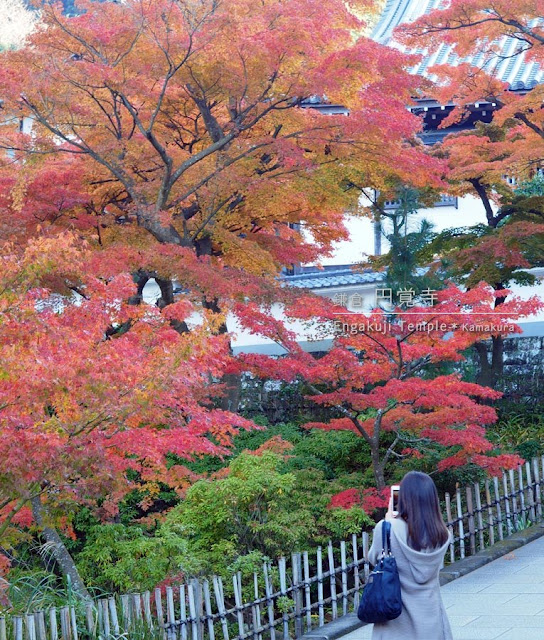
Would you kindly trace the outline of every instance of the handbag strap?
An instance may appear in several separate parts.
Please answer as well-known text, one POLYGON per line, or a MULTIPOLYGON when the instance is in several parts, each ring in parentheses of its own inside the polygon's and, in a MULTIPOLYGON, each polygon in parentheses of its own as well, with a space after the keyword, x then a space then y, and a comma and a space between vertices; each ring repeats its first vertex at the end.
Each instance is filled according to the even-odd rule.
POLYGON ((384 520, 382 526, 382 553, 385 557, 385 555, 391 555, 391 524, 386 520, 384 520))

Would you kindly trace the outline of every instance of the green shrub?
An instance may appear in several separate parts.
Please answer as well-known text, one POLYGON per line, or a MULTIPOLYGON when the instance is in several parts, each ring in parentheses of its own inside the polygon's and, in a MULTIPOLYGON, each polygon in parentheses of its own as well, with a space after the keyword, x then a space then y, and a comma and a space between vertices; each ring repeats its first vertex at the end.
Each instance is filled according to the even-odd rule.
POLYGON ((225 573, 230 566, 247 556, 275 558, 325 543, 330 538, 342 538, 361 530, 361 525, 373 523, 360 508, 340 513, 328 508, 332 495, 353 484, 357 477, 347 476, 335 482, 329 482, 321 471, 314 469, 286 471, 283 457, 269 450, 259 455, 242 453, 230 463, 228 470, 214 478, 199 481, 189 489, 183 502, 169 512, 160 530, 175 526, 186 536, 188 544, 187 552, 203 572, 225 573))
POLYGON ((544 413, 536 411, 514 413, 504 412, 500 417, 496 424, 488 428, 487 433, 490 440, 506 451, 517 453, 527 459, 544 454, 544 413))
POLYGON ((326 431, 319 429, 312 429, 296 444, 292 452, 293 456, 288 464, 295 468, 313 467, 322 469, 329 479, 336 478, 346 473, 359 472, 364 472, 371 467, 370 449, 361 437, 351 431, 326 431))
POLYGON ((141 527, 134 525, 129 526, 121 524, 104 524, 92 527, 88 534, 87 542, 84 548, 76 557, 77 566, 85 582, 105 592, 130 592, 151 589, 168 575, 177 572, 187 559, 187 542, 175 527, 160 529, 154 535, 150 535, 141 527))

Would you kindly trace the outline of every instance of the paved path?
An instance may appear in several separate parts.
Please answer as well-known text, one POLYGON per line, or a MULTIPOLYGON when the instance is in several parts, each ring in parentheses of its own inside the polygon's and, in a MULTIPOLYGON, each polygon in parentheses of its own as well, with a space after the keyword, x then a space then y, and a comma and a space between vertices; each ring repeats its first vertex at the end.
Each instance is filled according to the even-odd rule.
MULTIPOLYGON (((442 595, 452 627, 454 640, 544 640, 544 536, 492 562, 477 570, 442 587, 442 595)), ((369 625, 344 636, 341 640, 370 640, 372 627, 369 625)), ((424 640, 437 640, 432 637, 424 640)))

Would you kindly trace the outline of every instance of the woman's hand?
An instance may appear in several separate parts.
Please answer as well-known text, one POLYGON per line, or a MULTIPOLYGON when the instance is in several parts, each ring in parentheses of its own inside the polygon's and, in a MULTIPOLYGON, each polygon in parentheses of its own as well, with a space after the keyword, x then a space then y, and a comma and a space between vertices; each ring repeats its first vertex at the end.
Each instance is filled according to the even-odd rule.
POLYGON ((385 515, 385 520, 389 520, 389 521, 397 517, 394 515, 393 510, 393 497, 394 496, 390 495, 388 507, 388 509, 385 515))

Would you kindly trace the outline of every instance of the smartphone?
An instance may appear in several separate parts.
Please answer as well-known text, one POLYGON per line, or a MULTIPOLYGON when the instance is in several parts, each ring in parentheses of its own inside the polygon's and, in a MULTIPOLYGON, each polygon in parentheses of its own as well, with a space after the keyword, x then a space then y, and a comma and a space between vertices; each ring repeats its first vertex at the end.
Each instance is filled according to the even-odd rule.
POLYGON ((399 512, 399 497, 400 485, 392 485, 391 488, 391 498, 392 512, 394 516, 397 516, 399 512))

